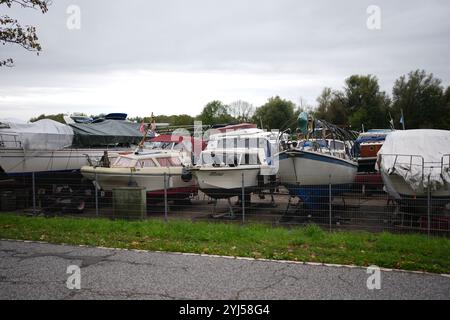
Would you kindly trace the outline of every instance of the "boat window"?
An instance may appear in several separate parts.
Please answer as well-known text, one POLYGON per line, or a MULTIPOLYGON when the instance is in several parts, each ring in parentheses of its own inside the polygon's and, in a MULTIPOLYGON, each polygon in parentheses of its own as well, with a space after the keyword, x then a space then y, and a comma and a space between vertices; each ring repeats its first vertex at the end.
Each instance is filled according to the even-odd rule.
POLYGON ((217 147, 222 149, 226 149, 237 148, 238 146, 238 139, 236 138, 223 138, 218 141, 217 147))
POLYGON ((253 153, 252 154, 246 153, 241 158, 241 165, 259 165, 260 163, 259 158, 257 154, 253 153))
POLYGON ((140 160, 139 163, 141 167, 141 168, 156 167, 156 166, 155 162, 151 159, 146 159, 144 160, 140 160))
POLYGON ((172 164, 170 160, 171 159, 166 157, 164 158, 157 158, 158 163, 159 161, 160 166, 164 167, 168 167, 172 166, 172 164))
POLYGON ((170 158, 170 161, 173 166, 181 166, 182 164, 181 160, 177 157, 174 157, 170 158))
POLYGON ((232 152, 224 154, 225 153, 206 152, 201 155, 201 161, 200 163, 204 165, 226 165, 235 166, 239 165, 240 161, 240 155, 232 152))
POLYGON ((119 157, 116 161, 113 167, 118 167, 127 168, 134 167, 135 161, 132 159, 124 157, 119 157))

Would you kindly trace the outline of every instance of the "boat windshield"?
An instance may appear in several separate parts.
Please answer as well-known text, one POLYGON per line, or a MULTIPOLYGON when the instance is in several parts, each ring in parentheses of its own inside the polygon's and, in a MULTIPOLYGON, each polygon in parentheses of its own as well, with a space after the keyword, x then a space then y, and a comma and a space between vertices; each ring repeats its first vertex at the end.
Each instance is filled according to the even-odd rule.
POLYGON ((160 141, 155 142, 149 141, 151 142, 145 142, 144 146, 145 146, 146 149, 157 149, 170 150, 173 148, 174 144, 174 142, 158 142, 160 141))
POLYGON ((331 140, 330 139, 329 144, 330 149, 337 150, 345 150, 345 146, 343 142, 341 141, 335 140, 331 140))
POLYGON ((257 153, 231 153, 233 152, 227 153, 203 152, 200 160, 198 164, 201 165, 224 166, 252 165, 257 165, 261 164, 260 160, 257 153))
POLYGON ((215 141, 211 141, 208 145, 209 149, 216 149, 214 148, 226 149, 247 148, 245 149, 254 148, 267 148, 267 139, 254 137, 246 138, 229 137, 225 137, 219 139, 215 141))
POLYGON ((345 146, 343 142, 338 140, 327 140, 322 139, 318 140, 308 140, 302 141, 298 143, 298 147, 304 149, 323 149, 321 148, 339 151, 340 150, 345 150, 345 146))

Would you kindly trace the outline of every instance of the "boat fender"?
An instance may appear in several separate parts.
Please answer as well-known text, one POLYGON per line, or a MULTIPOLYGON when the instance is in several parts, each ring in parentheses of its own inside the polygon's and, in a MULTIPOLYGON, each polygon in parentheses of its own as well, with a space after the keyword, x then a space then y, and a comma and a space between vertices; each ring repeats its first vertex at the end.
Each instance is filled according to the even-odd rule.
POLYGON ((182 171, 181 178, 184 182, 188 182, 192 180, 192 173, 185 167, 183 167, 182 171))

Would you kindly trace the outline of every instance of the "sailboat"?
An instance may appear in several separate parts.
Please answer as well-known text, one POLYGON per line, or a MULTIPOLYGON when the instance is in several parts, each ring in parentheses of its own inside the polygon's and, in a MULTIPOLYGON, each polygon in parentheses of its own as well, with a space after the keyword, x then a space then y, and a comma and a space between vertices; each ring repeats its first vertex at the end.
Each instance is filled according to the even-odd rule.
POLYGON ((315 120, 306 113, 302 113, 299 117, 299 140, 283 144, 284 149, 279 155, 279 169, 278 174, 281 184, 286 187, 291 195, 300 198, 308 209, 318 209, 321 205, 329 203, 330 195, 342 194, 354 180, 357 172, 358 166, 351 153, 353 136, 348 132, 322 120, 315 120))

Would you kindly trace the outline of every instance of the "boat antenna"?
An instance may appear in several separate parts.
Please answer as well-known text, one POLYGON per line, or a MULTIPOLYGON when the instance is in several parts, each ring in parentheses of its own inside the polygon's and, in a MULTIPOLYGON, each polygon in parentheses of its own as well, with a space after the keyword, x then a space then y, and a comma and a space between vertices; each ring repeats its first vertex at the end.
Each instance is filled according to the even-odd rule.
POLYGON ((392 117, 390 112, 389 111, 389 115, 390 121, 389 122, 391 130, 395 130, 394 121, 392 117))

